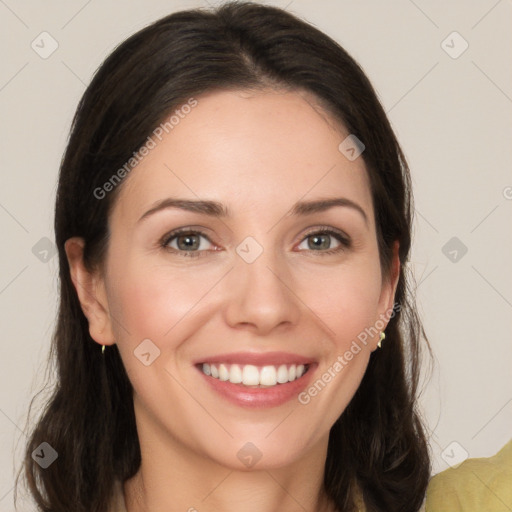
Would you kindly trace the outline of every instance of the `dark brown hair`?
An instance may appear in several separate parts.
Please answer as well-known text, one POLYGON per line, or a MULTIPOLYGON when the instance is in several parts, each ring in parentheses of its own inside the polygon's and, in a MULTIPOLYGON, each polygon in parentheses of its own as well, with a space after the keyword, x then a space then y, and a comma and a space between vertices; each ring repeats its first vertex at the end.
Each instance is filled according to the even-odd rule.
POLYGON ((389 273, 393 243, 398 240, 401 268, 395 300, 401 311, 389 321, 384 348, 373 353, 359 389, 331 430, 324 479, 326 493, 341 511, 354 511, 353 489, 360 488, 368 511, 417 511, 422 503, 430 472, 429 456, 424 431, 416 409, 421 341, 428 345, 410 290, 406 268, 411 242, 412 208, 411 185, 407 164, 387 118, 366 75, 341 46, 320 31, 284 10, 259 4, 230 2, 212 10, 193 10, 174 13, 146 27, 118 46, 99 68, 78 105, 60 172, 55 209, 55 228, 60 264, 60 300, 58 317, 50 356, 55 360, 57 377, 55 387, 31 434, 22 471, 30 491, 42 512, 107 512, 115 480, 125 481, 137 472, 141 458, 133 407, 132 388, 116 346, 108 348, 103 358, 98 344, 91 339, 71 278, 63 243, 75 235, 85 239, 85 261, 90 270, 100 263, 108 247, 108 217, 121 185, 100 200, 94 192, 110 179, 144 143, 164 117, 191 98, 213 90, 279 88, 312 92, 330 115, 366 145, 363 156, 371 185, 381 265, 385 276, 389 273), (42 442, 48 442, 58 453, 57 461, 44 470, 30 456, 42 442))

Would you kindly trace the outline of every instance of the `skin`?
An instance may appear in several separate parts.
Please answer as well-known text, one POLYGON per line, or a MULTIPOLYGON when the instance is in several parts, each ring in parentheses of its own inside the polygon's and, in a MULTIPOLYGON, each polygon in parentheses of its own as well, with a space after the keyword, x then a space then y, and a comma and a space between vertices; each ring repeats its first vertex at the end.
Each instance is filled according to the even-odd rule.
POLYGON ((399 269, 396 243, 390 276, 382 276, 369 181, 362 157, 350 162, 337 148, 349 133, 325 113, 308 93, 272 91, 221 91, 197 97, 198 104, 125 179, 109 219, 111 237, 103 267, 88 273, 82 262, 83 241, 76 237, 66 242, 70 271, 94 340, 103 345, 117 344, 134 389, 134 405, 143 462, 138 473, 124 485, 124 491, 128 512, 181 510, 216 511, 315 511, 332 509, 321 490, 329 430, 356 392, 379 337, 369 338, 367 344, 306 406, 293 399, 278 407, 254 409, 237 406, 212 391, 193 363, 220 353, 285 351, 310 357, 318 362, 313 383, 347 350, 359 334, 392 309, 399 269), (194 200, 200 198, 222 202, 232 215, 222 219, 170 207, 138 220, 159 201, 172 196, 194 200), (354 208, 338 206, 309 215, 286 215, 297 201, 343 197, 359 204, 368 219, 354 208), (198 237, 200 257, 187 257, 175 237, 166 250, 159 241, 174 229, 193 226, 209 238, 198 237), (320 249, 313 245, 311 233, 322 233, 322 227, 338 229, 350 237, 351 245, 346 247, 329 235, 320 249), (160 349, 160 356, 146 367, 133 353, 143 339, 149 339, 160 349), (250 265, 236 253, 237 246, 250 235, 264 250, 250 265), (247 442, 253 443, 263 455, 256 465, 247 469, 236 455, 247 442), (321 254, 332 248, 342 249, 332 254, 321 254))

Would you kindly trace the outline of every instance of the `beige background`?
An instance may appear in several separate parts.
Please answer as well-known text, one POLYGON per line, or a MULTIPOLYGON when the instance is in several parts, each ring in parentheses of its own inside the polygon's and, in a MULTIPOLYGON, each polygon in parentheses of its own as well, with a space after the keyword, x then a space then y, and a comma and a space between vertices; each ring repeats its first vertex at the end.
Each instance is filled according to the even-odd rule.
MULTIPOLYGON (((456 1, 399 0, 395 1, 276 0, 265 2, 282 7, 307 19, 342 44, 362 65, 375 86, 410 162, 415 187, 416 219, 412 267, 417 277, 420 308, 437 361, 431 380, 425 386, 421 402, 430 428, 435 473, 466 457, 492 456, 512 435, 512 388, 511 369, 512 253, 511 230, 512 190, 512 80, 512 2, 504 0, 456 1), (444 245, 455 236, 455 245, 444 245), (468 248, 462 256, 461 244, 468 248)), ((1 151, 0 223, 2 235, 0 301, 2 343, 0 401, 0 511, 12 511, 13 465, 19 463, 19 453, 25 438, 25 417, 29 400, 43 382, 44 364, 56 310, 57 258, 41 261, 50 245, 43 238, 53 239, 52 212, 57 173, 74 110, 95 69, 115 46, 139 28, 175 10, 208 5, 202 1, 50 0, 46 1, 0 0, 0 33, 3 58, 0 71, 1 151), (59 46, 46 60, 31 48, 32 43, 51 48, 50 36, 39 36, 46 30, 59 46)))

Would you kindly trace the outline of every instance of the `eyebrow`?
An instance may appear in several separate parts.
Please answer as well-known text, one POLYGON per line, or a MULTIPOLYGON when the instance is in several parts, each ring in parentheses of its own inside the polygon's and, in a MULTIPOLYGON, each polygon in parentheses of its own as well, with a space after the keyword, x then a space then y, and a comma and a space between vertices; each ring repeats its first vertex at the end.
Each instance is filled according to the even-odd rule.
MULTIPOLYGON (((167 198, 157 202, 147 211, 140 217, 139 222, 160 211, 168 209, 178 209, 210 216, 218 218, 226 218, 231 216, 229 209, 220 202, 209 200, 192 200, 176 198, 167 198)), ((364 209, 357 203, 347 198, 329 198, 309 201, 300 201, 294 204, 288 214, 292 216, 303 216, 321 212, 328 210, 334 207, 347 207, 353 209, 361 214, 368 226, 368 218, 364 209)))

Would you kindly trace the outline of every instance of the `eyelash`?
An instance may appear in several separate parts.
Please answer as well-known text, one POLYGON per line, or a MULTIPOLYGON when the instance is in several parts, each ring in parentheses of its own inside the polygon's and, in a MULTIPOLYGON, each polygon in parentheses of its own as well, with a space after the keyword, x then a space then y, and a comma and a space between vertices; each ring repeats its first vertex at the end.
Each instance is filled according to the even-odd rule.
MULTIPOLYGON (((335 238, 341 244, 337 248, 320 251, 308 250, 311 252, 315 252, 322 256, 332 255, 351 248, 351 242, 350 238, 341 232, 329 227, 319 227, 305 235, 301 242, 314 235, 329 235, 335 238)), ((160 244, 163 249, 170 252, 179 254, 186 257, 200 257, 205 255, 204 253, 211 251, 179 251, 168 246, 171 241, 181 235, 199 235, 205 238, 211 243, 213 243, 207 235, 198 230, 193 230, 189 228, 180 228, 169 233, 164 236, 161 241, 160 244)))

